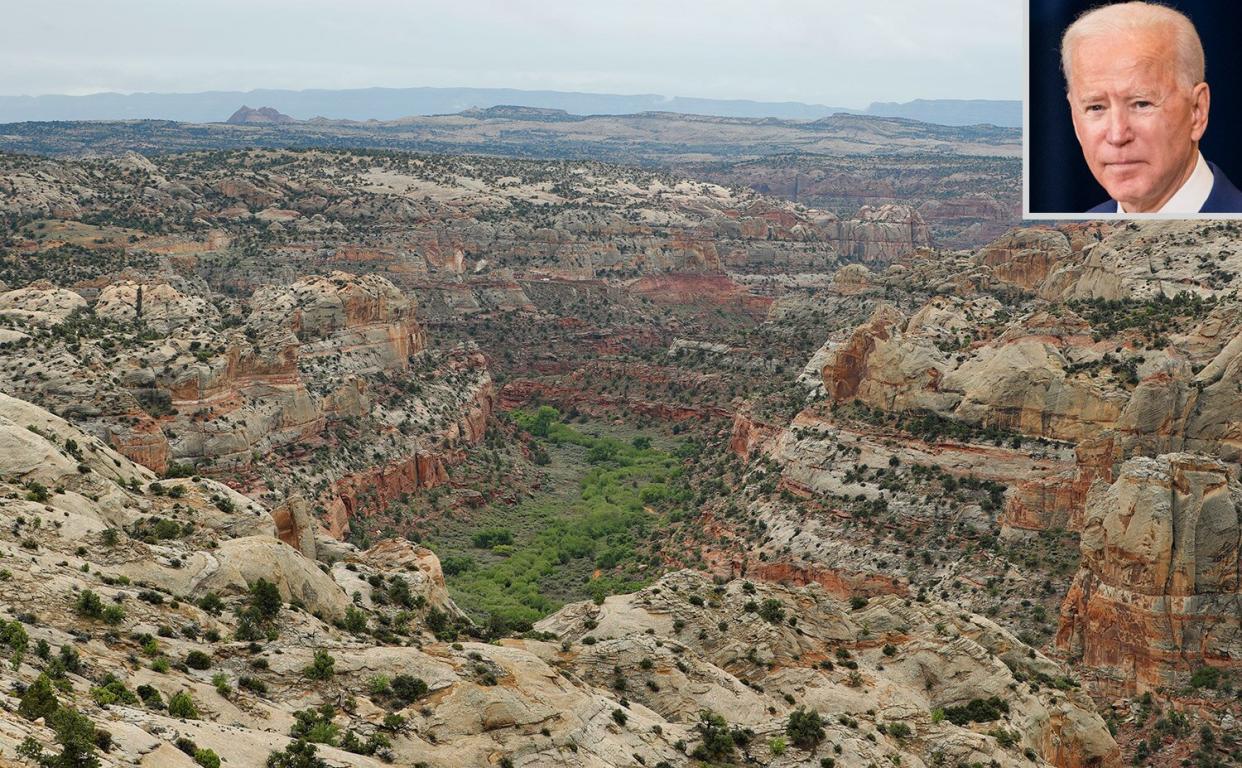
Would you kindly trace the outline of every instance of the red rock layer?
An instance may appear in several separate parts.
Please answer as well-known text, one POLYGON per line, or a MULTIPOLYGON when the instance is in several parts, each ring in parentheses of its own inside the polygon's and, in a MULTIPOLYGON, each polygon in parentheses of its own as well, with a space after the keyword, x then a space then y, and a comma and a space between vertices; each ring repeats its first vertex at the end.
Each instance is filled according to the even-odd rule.
POLYGON ((761 422, 755 419, 749 414, 740 413, 734 416, 733 425, 729 446, 731 451, 741 459, 748 460, 754 452, 778 436, 780 429, 772 425, 761 422))
POLYGON ((319 498, 326 511, 321 521, 328 533, 340 539, 348 534, 351 519, 360 515, 364 516, 386 508, 403 497, 418 490, 431 488, 446 483, 448 478, 444 457, 436 454, 418 454, 344 476, 319 498))
POLYGON ((170 446, 159 424, 144 412, 139 411, 123 417, 122 421, 131 420, 135 423, 123 432, 110 430, 110 445, 119 453, 134 462, 142 465, 161 475, 168 467, 170 446))
POLYGON ((991 268, 993 276, 1002 281, 1029 291, 1034 291, 1042 284, 1056 267, 1071 255, 1069 242, 1064 234, 1054 229, 1024 228, 1013 230, 981 250, 977 257, 979 262, 991 268))
POLYGON ((908 583, 902 579, 893 579, 877 573, 864 573, 832 568, 815 563, 782 561, 761 561, 744 554, 707 548, 703 548, 703 555, 709 572, 731 578, 743 578, 803 586, 813 583, 819 584, 832 596, 843 600, 856 595, 868 596, 884 594, 908 595, 909 591, 908 583))
POLYGON ((724 274, 701 274, 683 273, 645 276, 630 284, 629 291, 645 296, 657 304, 699 306, 706 305, 731 307, 759 316, 765 315, 773 301, 771 297, 754 295, 724 274))
MULTIPOLYGON (((321 523, 328 533, 338 538, 348 533, 351 518, 364 517, 383 511, 404 496, 449 483, 447 467, 463 457, 454 447, 476 444, 482 440, 497 400, 490 378, 482 384, 468 401, 462 404, 456 421, 440 433, 438 441, 446 447, 440 451, 422 451, 349 474, 339 479, 318 498, 325 511, 321 523)), ((483 365, 483 358, 476 355, 462 365, 483 365)))
POLYGON ((1085 439, 1075 447, 1075 470, 1042 477, 1016 478, 1013 492, 1007 499, 1001 523, 1006 527, 1033 531, 1059 529, 1077 531, 1082 529, 1083 506, 1088 491, 1096 481, 1111 482, 1113 474, 1114 448, 1112 437, 1106 436, 1085 439))

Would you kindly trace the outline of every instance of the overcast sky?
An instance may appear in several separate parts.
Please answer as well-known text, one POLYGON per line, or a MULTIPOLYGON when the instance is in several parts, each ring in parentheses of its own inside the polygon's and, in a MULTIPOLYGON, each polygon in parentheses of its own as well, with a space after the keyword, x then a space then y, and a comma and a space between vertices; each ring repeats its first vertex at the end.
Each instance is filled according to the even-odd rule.
POLYGON ((871 102, 934 98, 1021 98, 1022 0, 439 0, 43 0, 5 3, 0 33, 0 95, 118 92, 438 86, 499 87, 804 102, 862 108, 871 102))

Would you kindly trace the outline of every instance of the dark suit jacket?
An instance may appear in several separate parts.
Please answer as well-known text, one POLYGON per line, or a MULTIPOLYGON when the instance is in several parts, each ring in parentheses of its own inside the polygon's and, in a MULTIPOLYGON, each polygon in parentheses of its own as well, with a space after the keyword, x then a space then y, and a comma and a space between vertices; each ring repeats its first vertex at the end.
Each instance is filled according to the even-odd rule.
MULTIPOLYGON (((1200 209, 1199 213, 1242 213, 1242 193, 1225 175, 1214 163, 1208 163, 1214 177, 1214 182, 1209 196, 1200 209)), ((1117 202, 1111 199, 1091 209, 1087 213, 1117 213, 1117 202)))

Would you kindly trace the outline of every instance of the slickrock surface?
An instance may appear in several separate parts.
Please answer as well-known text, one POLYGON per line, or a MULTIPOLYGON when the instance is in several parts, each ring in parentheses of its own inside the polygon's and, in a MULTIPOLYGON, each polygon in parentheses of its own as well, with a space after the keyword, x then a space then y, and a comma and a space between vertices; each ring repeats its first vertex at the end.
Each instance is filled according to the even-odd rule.
POLYGON ((72 291, 56 287, 45 281, 39 281, 22 288, 0 293, 0 315, 19 318, 34 324, 44 326, 54 325, 62 322, 77 309, 85 308, 86 302, 80 295, 72 291))
MULTIPOLYGON (((829 714, 826 741, 843 747, 836 760, 851 765, 896 758, 916 763, 995 761, 1002 765, 1021 765, 1025 747, 1054 765, 1117 765, 1116 745, 1082 694, 1017 684, 1032 677, 1047 679, 1062 674, 1055 663, 1034 652, 991 621, 936 603, 921 604, 886 595, 856 610, 828 596, 818 585, 800 588, 737 580, 719 585, 696 572, 684 571, 671 574, 638 593, 607 598, 602 605, 578 604, 566 607, 537 626, 574 642, 557 657, 588 682, 603 687, 621 678, 627 696, 674 721, 693 722, 699 708, 722 712, 730 722, 753 729, 759 742, 782 731, 782 717, 802 704, 829 714), (980 731, 933 720, 930 712, 995 696, 1009 702, 1011 715, 986 727, 1012 730, 1018 737, 1007 750, 980 731), (870 740, 865 735, 881 724, 905 723, 913 736, 870 740), (856 725, 841 723, 838 714, 857 721, 856 725)), ((814 757, 796 755, 794 765, 814 764, 814 757)), ((764 764, 763 746, 746 753, 764 764)))

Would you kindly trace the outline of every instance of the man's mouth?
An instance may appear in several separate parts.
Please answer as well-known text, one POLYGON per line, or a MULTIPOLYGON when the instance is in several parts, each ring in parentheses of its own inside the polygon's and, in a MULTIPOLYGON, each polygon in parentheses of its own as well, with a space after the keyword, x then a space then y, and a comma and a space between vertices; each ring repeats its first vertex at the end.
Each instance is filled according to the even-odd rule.
POLYGON ((1143 164, 1143 161, 1131 160, 1122 161, 1104 162, 1105 167, 1114 170, 1124 170, 1137 167, 1143 164))

